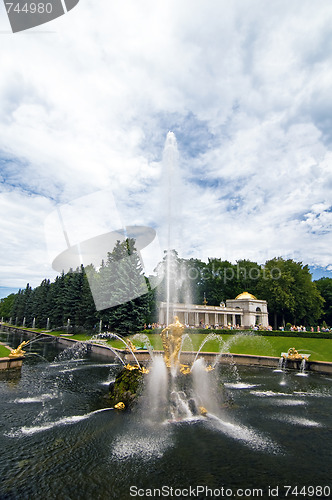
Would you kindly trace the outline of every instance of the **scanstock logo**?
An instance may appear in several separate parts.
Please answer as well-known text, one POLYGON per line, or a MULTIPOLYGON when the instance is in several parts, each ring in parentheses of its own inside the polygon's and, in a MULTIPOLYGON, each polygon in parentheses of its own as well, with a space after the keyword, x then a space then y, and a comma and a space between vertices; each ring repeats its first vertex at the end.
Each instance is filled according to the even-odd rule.
POLYGON ((79 2, 79 0, 45 0, 41 1, 21 0, 15 0, 11 1, 3 0, 13 33, 23 31, 49 22, 63 15, 75 7, 79 2))

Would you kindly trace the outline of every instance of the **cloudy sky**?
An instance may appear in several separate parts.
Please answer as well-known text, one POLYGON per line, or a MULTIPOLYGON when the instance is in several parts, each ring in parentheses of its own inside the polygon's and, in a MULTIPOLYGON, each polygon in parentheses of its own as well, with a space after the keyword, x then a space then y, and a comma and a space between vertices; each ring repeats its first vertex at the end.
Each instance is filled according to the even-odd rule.
POLYGON ((177 213, 176 245, 182 257, 239 259, 248 258, 262 263, 275 256, 293 258, 311 266, 317 273, 331 276, 332 210, 332 5, 329 0, 296 0, 290 1, 243 0, 239 2, 226 0, 136 1, 81 0, 73 10, 54 21, 29 31, 12 34, 4 7, 0 3, 0 284, 2 296, 28 282, 36 287, 44 277, 55 278, 52 259, 67 247, 63 232, 64 226, 71 245, 90 237, 128 225, 143 225, 156 229, 161 249, 165 248, 164 228, 166 199, 163 178, 162 157, 167 131, 172 130, 177 138, 179 161, 173 200, 177 213), (62 213, 62 227, 56 219, 62 213))

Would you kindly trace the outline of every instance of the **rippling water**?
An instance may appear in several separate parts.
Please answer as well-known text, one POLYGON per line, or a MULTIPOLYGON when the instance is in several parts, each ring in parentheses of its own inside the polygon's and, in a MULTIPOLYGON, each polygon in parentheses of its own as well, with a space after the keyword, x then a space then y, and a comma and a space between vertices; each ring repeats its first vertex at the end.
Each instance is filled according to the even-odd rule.
MULTIPOLYGON (((84 349, 79 349, 73 360, 67 355, 62 355, 50 341, 32 343, 20 375, 8 378, 6 374, 0 377, 0 458, 0 500, 21 499, 58 499, 62 500, 129 499, 129 488, 134 485, 140 488, 160 488, 164 485, 176 488, 203 485, 213 488, 262 488, 266 493, 268 486, 287 485, 324 485, 329 483, 332 461, 330 452, 332 419, 331 414, 332 380, 327 377, 311 374, 307 377, 298 377, 292 372, 276 373, 268 369, 239 368, 234 380, 234 371, 223 368, 222 376, 233 396, 235 407, 224 409, 222 416, 190 418, 174 423, 162 422, 158 425, 148 425, 149 415, 120 413, 105 407, 102 396, 106 394, 108 382, 114 379, 119 367, 87 356, 84 349)), ((0 339, 16 347, 21 337, 2 333, 0 339)))

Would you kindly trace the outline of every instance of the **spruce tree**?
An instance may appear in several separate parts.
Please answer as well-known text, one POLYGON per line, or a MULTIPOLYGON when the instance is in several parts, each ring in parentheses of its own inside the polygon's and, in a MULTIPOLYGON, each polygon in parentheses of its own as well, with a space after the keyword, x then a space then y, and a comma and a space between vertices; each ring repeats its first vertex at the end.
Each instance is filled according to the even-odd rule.
POLYGON ((106 264, 100 269, 101 283, 103 287, 104 300, 117 305, 99 313, 101 319, 109 324, 109 328, 124 334, 134 331, 137 331, 142 328, 149 314, 149 292, 143 272, 142 265, 138 254, 135 248, 135 240, 128 238, 122 242, 117 241, 113 251, 108 254, 108 258, 106 264))

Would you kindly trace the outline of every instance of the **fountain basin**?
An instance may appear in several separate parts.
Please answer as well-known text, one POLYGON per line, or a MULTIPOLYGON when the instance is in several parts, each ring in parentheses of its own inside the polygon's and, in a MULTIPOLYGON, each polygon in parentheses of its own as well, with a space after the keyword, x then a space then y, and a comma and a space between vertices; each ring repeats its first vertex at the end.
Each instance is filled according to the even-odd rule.
MULTIPOLYGON (((278 368, 280 357, 257 355, 225 353, 218 362, 222 364, 228 364, 230 354, 238 365, 251 366, 256 366, 278 368)), ((314 372, 332 375, 332 362, 320 361, 308 361, 306 370, 314 372)), ((111 350, 100 344, 88 344, 88 350, 102 359, 114 359, 115 357, 111 350)), ((57 337, 53 335, 45 334, 40 334, 40 336, 50 340, 51 339, 60 346, 65 347, 69 347, 81 341, 66 337, 57 337)), ((4 332, 11 332, 19 334, 25 334, 28 339, 38 333, 18 327, 3 325, 2 327, 4 332)), ((135 354, 140 363, 146 364, 150 360, 150 354, 145 350, 136 350, 135 354)), ((125 363, 134 363, 135 361, 131 354, 124 349, 118 349, 114 348, 123 359, 125 363)), ((198 357, 203 357, 209 363, 213 363, 219 354, 215 352, 201 352, 198 357)), ((181 363, 187 363, 192 359, 196 352, 192 351, 185 351, 181 353, 181 363)), ((291 368, 298 369, 298 363, 287 360, 287 368, 291 368)), ((163 351, 155 350, 153 354, 162 354, 163 351)))
MULTIPOLYGON (((0 438, 2 450, 0 496, 6 498, 74 498, 78 500, 87 500, 91 498, 114 498, 128 500, 130 486, 160 488, 164 483, 175 488, 198 484, 214 489, 225 485, 234 491, 238 488, 260 488, 267 493, 267 485, 298 484, 298 477, 305 486, 326 485, 331 469, 330 439, 332 386, 329 377, 313 374, 306 378, 297 377, 293 370, 288 370, 280 375, 268 368, 239 366, 240 383, 228 377, 230 373, 225 366, 220 366, 221 378, 233 395, 235 404, 230 408, 223 409, 224 417, 202 416, 150 426, 151 415, 146 407, 141 421, 136 412, 122 412, 110 409, 101 409, 96 391, 107 392, 106 380, 110 382, 119 372, 120 364, 112 365, 111 360, 89 353, 79 360, 59 358, 60 344, 53 344, 46 339, 34 344, 34 349, 49 359, 50 363, 27 356, 19 379, 14 383, 3 382, 0 403, 1 414, 12 416, 3 420, 0 438), (80 468, 73 467, 73 463, 80 463, 80 468)), ((11 345, 17 345, 20 338, 16 335, 11 345)))
POLYGON ((0 371, 11 370, 17 370, 21 369, 23 363, 24 355, 20 357, 13 358, 7 357, 0 358, 0 371))
MULTIPOLYGON (((221 364, 229 364, 232 358, 237 365, 253 367, 265 367, 278 368, 279 357, 256 355, 226 353, 221 356, 218 353, 212 352, 201 352, 197 358, 203 357, 207 363, 213 364, 218 356, 220 356, 218 363, 221 364)), ((307 370, 319 373, 328 374, 332 374, 332 362, 314 361, 307 361, 307 370)), ((181 354, 181 363, 189 363, 197 353, 194 351, 186 351, 181 354)), ((135 353, 140 363, 147 363, 150 359, 149 353, 137 351, 135 353)), ((287 368, 293 369, 298 369, 299 361, 292 362, 289 359, 287 363, 287 368)), ((124 361, 129 363, 135 362, 131 354, 124 352, 124 361)), ((163 351, 156 351, 153 353, 157 355, 163 353, 163 351)))
POLYGON ((14 357, 10 356, 10 353, 12 349, 6 345, 0 342, 1 346, 0 367, 0 371, 15 370, 20 369, 22 366, 24 356, 18 356, 14 357))

